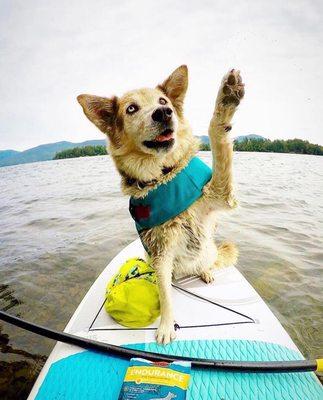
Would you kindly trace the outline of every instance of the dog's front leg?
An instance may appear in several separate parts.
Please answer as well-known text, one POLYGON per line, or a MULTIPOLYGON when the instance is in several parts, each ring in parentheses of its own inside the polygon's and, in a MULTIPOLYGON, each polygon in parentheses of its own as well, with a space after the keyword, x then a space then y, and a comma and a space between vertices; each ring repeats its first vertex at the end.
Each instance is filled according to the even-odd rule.
POLYGON ((174 328, 174 320, 172 303, 171 294, 171 289, 173 266, 173 259, 169 256, 164 257, 160 257, 152 260, 152 264, 155 270, 156 270, 159 292, 161 315, 160 325, 159 326, 156 333, 156 338, 157 342, 162 344, 166 344, 173 340, 176 336, 174 328))
POLYGON ((228 137, 228 133, 231 129, 231 121, 236 109, 244 95, 244 86, 241 79, 239 71, 231 70, 223 79, 217 96, 215 108, 209 127, 209 135, 213 159, 213 175, 209 186, 211 195, 215 198, 220 207, 233 208, 236 206, 236 201, 233 195, 232 180, 232 169, 233 147, 232 143, 228 137))

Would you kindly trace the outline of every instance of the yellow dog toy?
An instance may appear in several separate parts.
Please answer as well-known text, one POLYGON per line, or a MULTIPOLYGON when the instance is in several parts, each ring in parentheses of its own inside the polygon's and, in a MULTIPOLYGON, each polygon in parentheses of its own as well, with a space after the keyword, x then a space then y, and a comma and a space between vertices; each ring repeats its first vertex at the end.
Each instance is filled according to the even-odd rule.
POLYGON ((105 308, 112 318, 122 325, 127 327, 138 328, 147 326, 153 323, 160 314, 160 309, 158 288, 156 282, 156 275, 154 270, 143 259, 137 258, 133 258, 126 261, 122 266, 119 271, 111 280, 107 286, 106 291, 106 297, 105 308))

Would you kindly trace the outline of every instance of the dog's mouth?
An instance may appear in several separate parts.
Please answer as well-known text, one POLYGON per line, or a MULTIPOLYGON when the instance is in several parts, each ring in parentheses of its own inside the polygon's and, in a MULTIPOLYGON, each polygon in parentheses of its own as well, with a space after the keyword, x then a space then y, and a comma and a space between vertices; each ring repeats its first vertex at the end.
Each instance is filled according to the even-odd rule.
POLYGON ((144 141, 143 143, 146 147, 150 148, 159 149, 168 149, 173 146, 174 142, 175 142, 174 135, 173 136, 174 131, 172 129, 168 128, 163 131, 163 132, 156 136, 154 140, 148 141, 144 141))
POLYGON ((154 141, 159 142, 163 142, 168 141, 172 139, 173 139, 173 130, 169 128, 167 129, 166 129, 159 135, 155 137, 154 141))

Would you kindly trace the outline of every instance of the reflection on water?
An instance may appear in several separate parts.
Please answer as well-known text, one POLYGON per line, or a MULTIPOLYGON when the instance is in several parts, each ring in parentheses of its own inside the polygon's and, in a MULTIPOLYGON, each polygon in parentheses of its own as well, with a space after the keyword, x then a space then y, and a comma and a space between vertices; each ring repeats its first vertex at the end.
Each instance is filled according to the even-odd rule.
MULTIPOLYGON (((128 200, 120 194, 118 176, 109 156, 54 161, 0 168, 0 212, 1 220, 0 243, 0 308, 32 321, 58 329, 63 329, 75 309, 94 280, 113 256, 127 244, 136 238, 136 232, 127 210, 128 200)), ((321 234, 322 230, 322 191, 323 157, 282 154, 236 153, 234 162, 237 189, 241 207, 231 215, 224 216, 218 230, 219 240, 225 238, 236 241, 241 253, 239 264, 240 269, 268 303, 306 357, 322 356, 322 324, 321 320, 323 308, 321 260, 322 256, 321 234)), ((53 346, 53 342, 19 330, 7 324, 0 323, 0 399, 25 399, 46 358, 53 346)), ((202 153, 201 157, 211 164, 210 153, 202 153)))

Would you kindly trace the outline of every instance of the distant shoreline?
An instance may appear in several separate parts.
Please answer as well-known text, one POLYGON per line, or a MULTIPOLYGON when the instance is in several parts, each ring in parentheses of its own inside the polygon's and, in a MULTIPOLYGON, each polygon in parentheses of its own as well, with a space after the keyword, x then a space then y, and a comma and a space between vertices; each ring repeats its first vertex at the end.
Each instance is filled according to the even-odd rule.
POLYGON ((105 146, 101 145, 87 145, 89 146, 80 147, 76 147, 69 149, 63 150, 59 152, 56 153, 53 159, 54 160, 71 158, 75 158, 89 156, 107 155, 108 154, 105 146))
MULTIPOLYGON (((28 165, 36 163, 42 163, 54 161, 67 160, 72 160, 77 158, 88 157, 93 157, 88 155, 86 156, 82 156, 63 158, 56 159, 42 160, 34 161, 26 163, 7 165, 0 166, 0 170, 3 168, 11 168, 24 165, 28 165)), ((315 156, 317 155, 313 154, 293 153, 292 152, 286 153, 272 152, 266 151, 268 152, 260 151, 246 151, 234 150, 234 153, 250 153, 271 154, 285 154, 307 156, 315 156)), ((203 148, 202 152, 209 152, 212 150, 204 150, 203 148)), ((92 155, 98 157, 103 155, 92 155)), ((110 154, 106 154, 104 155, 108 155, 110 154)))
MULTIPOLYGON (((292 154, 323 155, 323 146, 316 145, 300 139, 282 140, 276 140, 272 141, 268 139, 250 138, 240 141, 234 140, 234 151, 247 152, 279 153, 292 154)), ((107 154, 106 147, 101 145, 89 145, 82 147, 76 147, 64 150, 56 153, 53 159, 56 160, 58 159, 75 158, 87 156, 106 155, 107 154)), ((210 151, 211 149, 209 143, 201 143, 200 148, 201 151, 210 151)))
MULTIPOLYGON (((106 140, 89 140, 78 143, 69 142, 65 141, 45 144, 22 151, 10 150, 0 150, 0 167, 52 160, 56 157, 56 159, 73 158, 85 156, 102 155, 106 154, 106 140), (86 148, 86 150, 81 149, 86 148)), ((300 139, 280 140, 275 140, 271 141, 259 135, 254 134, 238 136, 234 140, 234 150, 238 151, 287 153, 302 154, 306 154, 323 155, 323 146, 316 144, 312 144, 306 141, 300 139)), ((209 137, 205 135, 197 136, 201 142, 201 151, 210 150, 209 137)))
MULTIPOLYGON (((247 152, 254 152, 275 153, 313 155, 323 155, 323 147, 317 144, 313 144, 307 141, 300 139, 276 140, 272 141, 268 139, 260 138, 248 138, 240 141, 234 140, 234 151, 247 152)), ((201 150, 210 150, 210 145, 206 143, 201 145, 201 150)))

